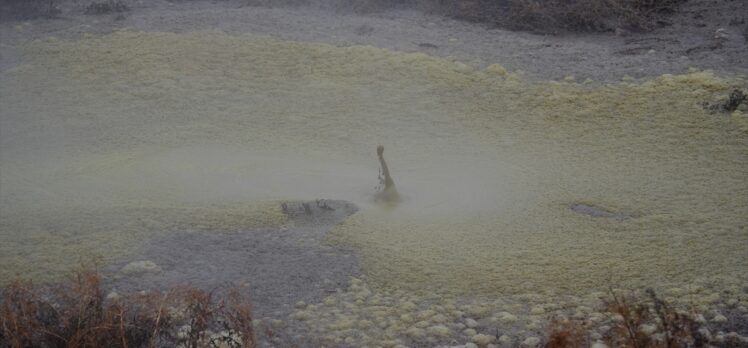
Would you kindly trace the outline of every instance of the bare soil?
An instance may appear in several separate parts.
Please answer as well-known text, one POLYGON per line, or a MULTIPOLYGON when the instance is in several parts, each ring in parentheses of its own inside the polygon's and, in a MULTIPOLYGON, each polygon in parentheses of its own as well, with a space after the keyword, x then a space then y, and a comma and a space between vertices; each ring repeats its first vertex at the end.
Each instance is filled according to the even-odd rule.
POLYGON ((393 10, 361 15, 317 7, 297 7, 273 8, 249 6, 243 1, 123 1, 131 11, 100 15, 85 15, 87 2, 63 2, 59 4, 61 12, 55 19, 26 22, 4 20, 0 27, 4 47, 0 68, 13 64, 12 46, 23 40, 36 37, 78 37, 86 33, 104 33, 124 29, 147 31, 181 32, 205 30, 221 30, 232 34, 257 33, 290 40, 329 43, 338 46, 366 45, 406 52, 422 52, 430 55, 453 58, 477 69, 497 62, 511 71, 521 70, 534 79, 562 79, 573 75, 579 82, 587 79, 602 83, 618 81, 625 76, 641 78, 669 73, 683 73, 690 68, 709 69, 725 74, 745 74, 748 70, 748 2, 732 0, 692 0, 681 5, 679 11, 653 31, 637 33, 619 27, 615 32, 574 34, 556 36, 510 31, 409 10, 393 10), (727 37, 720 43, 714 33, 721 28, 727 37))

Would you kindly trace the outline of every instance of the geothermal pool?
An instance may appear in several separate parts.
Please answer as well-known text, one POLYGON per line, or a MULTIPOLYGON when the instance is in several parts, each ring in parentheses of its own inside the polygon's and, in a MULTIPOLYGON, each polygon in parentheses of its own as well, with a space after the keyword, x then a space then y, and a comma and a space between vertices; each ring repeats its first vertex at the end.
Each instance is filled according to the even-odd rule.
POLYGON ((487 321, 515 323, 507 314, 527 311, 496 299, 508 296, 525 296, 537 316, 560 306, 554 296, 583 296, 611 287, 680 289, 702 281, 718 291, 743 286, 748 265, 748 115, 743 111, 712 114, 701 105, 723 99, 735 87, 746 87, 744 78, 715 76, 707 70, 604 85, 590 81, 531 81, 496 64, 478 71, 462 63, 420 54, 405 54, 372 47, 341 47, 219 32, 171 33, 120 31, 108 35, 66 40, 50 38, 26 43, 19 63, 0 73, 0 281, 19 274, 50 281, 88 255, 102 255, 106 262, 120 262, 148 245, 149 238, 179 230, 236 231, 260 227, 280 227, 287 223, 278 203, 284 200, 343 199, 354 203, 361 209, 328 234, 327 244, 352 248, 360 258, 362 277, 318 304, 300 306, 296 319, 317 317, 310 330, 327 341, 359 344, 446 335, 455 329, 446 324, 457 310, 487 321), (373 202, 378 169, 375 147, 385 144, 387 160, 403 200, 397 207, 383 207, 373 202), (593 217, 570 209, 575 203, 601 209, 623 218, 593 217), (385 328, 371 325, 371 317, 393 322, 385 328))

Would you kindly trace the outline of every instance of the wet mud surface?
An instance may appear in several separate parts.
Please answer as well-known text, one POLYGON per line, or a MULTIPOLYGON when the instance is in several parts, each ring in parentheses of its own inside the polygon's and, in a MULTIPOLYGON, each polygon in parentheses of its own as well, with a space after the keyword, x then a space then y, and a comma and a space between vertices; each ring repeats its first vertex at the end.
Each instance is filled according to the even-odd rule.
POLYGON ((176 286, 185 285, 219 292, 232 288, 248 290, 253 303, 256 317, 285 317, 292 313, 295 304, 299 301, 310 303, 320 301, 322 297, 346 285, 352 276, 359 276, 359 268, 356 256, 352 251, 331 246, 324 242, 324 235, 338 223, 358 210, 352 203, 326 200, 319 204, 315 202, 296 202, 284 203, 288 208, 289 224, 281 228, 263 228, 226 232, 185 231, 173 233, 147 242, 147 246, 141 255, 133 255, 128 262, 105 267, 104 272, 111 275, 106 285, 111 291, 122 293, 156 290, 165 290, 176 286), (134 266, 145 263, 140 261, 151 261, 156 267, 126 267, 132 261, 134 266))

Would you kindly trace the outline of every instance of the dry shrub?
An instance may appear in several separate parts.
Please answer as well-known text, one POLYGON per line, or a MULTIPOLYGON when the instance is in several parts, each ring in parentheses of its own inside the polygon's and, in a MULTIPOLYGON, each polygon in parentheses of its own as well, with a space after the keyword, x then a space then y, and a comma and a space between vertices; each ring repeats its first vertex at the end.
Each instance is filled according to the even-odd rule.
POLYGON ((545 348, 585 347, 591 346, 590 345, 589 327, 587 323, 577 320, 553 320, 550 325, 550 331, 545 348))
POLYGON ((210 344, 232 347, 256 347, 250 301, 237 290, 231 290, 225 298, 215 300, 214 293, 189 287, 181 287, 161 292, 138 293, 110 299, 104 298, 101 286, 101 276, 94 268, 80 268, 63 284, 43 288, 35 286, 30 281, 16 280, 3 290, 0 299, 0 347, 146 347, 169 346, 196 347, 210 344), (211 330, 223 330, 225 335, 212 335, 211 330))
POLYGON ((675 310, 658 297, 652 289, 647 289, 647 299, 638 298, 633 295, 621 294, 611 290, 609 299, 605 301, 606 309, 611 312, 620 316, 619 321, 614 325, 608 338, 608 344, 617 347, 650 348, 668 347, 700 347, 708 343, 708 339, 699 330, 699 326, 695 319, 695 312, 683 313, 675 310), (656 327, 654 332, 643 332, 647 325, 656 327))
MULTIPOLYGON (((717 342, 710 336, 706 327, 702 327, 696 320, 696 313, 676 310, 658 297, 652 289, 647 289, 643 295, 632 293, 615 292, 611 288, 608 298, 603 300, 603 310, 612 314, 613 318, 610 330, 606 332, 603 338, 608 347, 631 348, 665 348, 719 346, 732 347, 745 346, 744 342, 740 341, 739 337, 729 336, 722 342, 717 342)), ((588 322, 573 320, 553 320, 549 327, 545 347, 550 348, 565 348, 588 347, 592 344, 590 333, 593 328, 588 322)))

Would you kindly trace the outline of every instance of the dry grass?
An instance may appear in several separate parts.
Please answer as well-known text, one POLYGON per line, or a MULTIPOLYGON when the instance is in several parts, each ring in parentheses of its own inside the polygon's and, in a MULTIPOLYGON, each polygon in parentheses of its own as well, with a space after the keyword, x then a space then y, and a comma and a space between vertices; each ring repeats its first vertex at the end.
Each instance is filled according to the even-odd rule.
POLYGON ((697 315, 693 312, 680 312, 675 310, 658 297, 652 289, 646 290, 647 298, 638 298, 617 293, 611 290, 610 297, 605 303, 609 312, 619 315, 621 319, 613 328, 607 341, 614 346, 639 348, 652 347, 671 347, 704 346, 709 340, 699 331, 700 326, 695 319, 697 315), (646 327, 654 327, 654 332, 647 332, 646 327))
POLYGON ((103 294, 100 275, 94 268, 81 268, 72 274, 68 281, 53 288, 40 288, 28 281, 16 280, 3 290, 0 300, 0 347, 150 347, 179 346, 189 348, 201 346, 254 347, 256 343, 250 302, 238 290, 231 290, 225 298, 216 299, 213 293, 189 287, 181 287, 162 292, 139 293, 106 299, 103 294), (222 331, 222 335, 213 334, 214 331, 222 331))
POLYGON ((577 320, 553 320, 550 325, 546 344, 546 348, 586 347, 590 346, 589 324, 585 322, 577 320))
MULTIPOLYGON (((608 298, 604 300, 604 309, 613 315, 611 329, 602 337, 608 347, 634 348, 664 348, 718 346, 741 346, 739 341, 714 342, 707 329, 696 321, 697 316, 695 312, 677 311, 657 296, 653 290, 648 289, 645 296, 637 296, 632 293, 625 294, 611 290, 608 298)), ((593 328, 587 323, 581 321, 567 320, 554 320, 549 327, 546 347, 557 348, 585 347, 591 345, 590 333, 593 328)))

